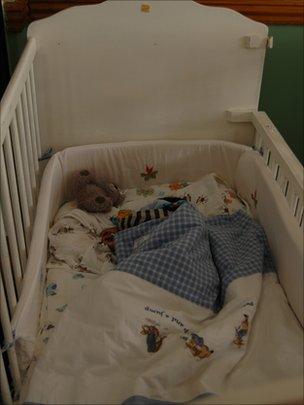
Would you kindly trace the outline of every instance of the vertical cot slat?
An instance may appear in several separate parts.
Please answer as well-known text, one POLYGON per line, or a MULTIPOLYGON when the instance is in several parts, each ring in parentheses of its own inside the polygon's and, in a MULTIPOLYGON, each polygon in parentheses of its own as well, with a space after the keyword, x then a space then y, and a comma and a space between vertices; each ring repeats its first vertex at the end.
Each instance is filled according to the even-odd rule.
POLYGON ((287 197, 287 201, 289 205, 292 214, 294 217, 295 212, 295 208, 297 196, 294 191, 292 186, 291 191, 291 192, 287 197))
POLYGON ((37 146, 35 140, 33 143, 32 138, 30 124, 29 112, 27 99, 26 90, 26 86, 25 86, 21 94, 21 101, 24 119, 25 135, 27 139, 31 139, 32 148, 35 167, 36 176, 37 176, 39 169, 38 157, 37 146))
POLYGON ((5 287, 7 294, 8 298, 8 302, 11 316, 13 315, 15 308, 17 304, 17 299, 14 285, 13 276, 12 277, 13 271, 11 265, 7 243, 3 220, 2 211, 0 211, 0 230, 1 262, 2 266, 1 268, 3 276, 5 287))
MULTIPOLYGON (((19 182, 19 194, 23 223, 23 227, 27 245, 27 248, 29 248, 30 240, 30 229, 31 225, 29 209, 26 195, 25 186, 23 182, 19 182)), ((7 158, 7 162, 8 172, 12 175, 13 172, 15 176, 15 170, 13 153, 10 135, 8 134, 5 139, 4 144, 5 154, 7 158)), ((13 184, 13 179, 10 183, 13 184)), ((16 185, 17 188, 17 182, 16 185)), ((14 178, 16 181, 15 177, 14 178)))
POLYGON ((291 209, 291 204, 292 194, 291 185, 288 179, 286 185, 285 197, 288 204, 291 209))
POLYGON ((13 211, 13 216, 15 225, 17 241, 18 241, 19 252, 23 271, 25 270, 26 262, 26 256, 27 252, 25 243, 23 226, 22 223, 22 219, 19 202, 19 198, 16 181, 14 167, 12 167, 13 162, 8 159, 7 160, 9 162, 8 171, 7 170, 6 159, 4 157, 4 153, 1 147, 1 157, 0 155, 1 163, 1 182, 3 182, 3 194, 6 199, 10 194, 13 211))
POLYGON ((296 208, 295 216, 298 223, 299 225, 301 221, 301 217, 303 210, 303 195, 300 199, 298 196, 297 210, 296 208))
POLYGON ((39 128, 38 114, 37 105, 37 101, 35 84, 35 80, 33 66, 31 66, 30 73, 30 79, 32 91, 33 100, 34 112, 34 118, 36 130, 36 140, 38 156, 40 157, 41 155, 40 133, 39 128))
POLYGON ((284 188, 285 180, 284 173, 281 167, 280 166, 277 179, 277 183, 278 183, 280 187, 282 192, 284 192, 284 188))
POLYGON ((263 139, 261 135, 260 137, 259 147, 258 151, 263 158, 264 155, 264 148, 263 139))
POLYGON ((13 215, 8 183, 7 180, 5 166, 3 163, 3 159, 1 157, 1 201, 3 209, 3 216, 4 224, 7 234, 9 242, 10 252, 11 259, 13 264, 14 276, 16 286, 18 294, 19 295, 21 288, 22 272, 22 268, 20 262, 16 232, 13 215))
POLYGON ((293 189, 292 184, 293 183, 289 182, 289 185, 287 190, 286 199, 289 206, 292 212, 292 214, 294 214, 293 210, 294 208, 294 204, 296 196, 293 189))
POLYGON ((303 207, 302 207, 301 211, 300 209, 299 218, 299 227, 302 228, 303 226, 304 209, 303 207))
POLYGON ((30 75, 29 75, 26 81, 25 87, 26 91, 27 102, 29 118, 30 128, 30 133, 33 145, 36 145, 37 153, 38 153, 37 141, 36 141, 38 137, 37 136, 35 122, 34 114, 34 110, 32 96, 32 92, 30 80, 30 75))
POLYGON ((8 405, 13 404, 13 402, 11 394, 7 376, 5 367, 2 354, 1 352, 0 365, 1 371, 0 375, 1 377, 0 381, 1 393, 2 399, 4 404, 8 405))
POLYGON ((255 140, 254 144, 255 150, 260 151, 260 149, 262 145, 262 138, 258 131, 255 131, 255 137, 254 142, 255 140))
POLYGON ((277 182, 278 181, 280 172, 280 165, 277 163, 276 162, 274 174, 274 178, 277 182))
POLYGON ((10 370, 12 377, 14 385, 15 391, 19 391, 21 384, 21 379, 19 367, 16 353, 14 345, 14 337, 12 331, 11 326, 8 309, 6 301, 2 278, 1 273, 0 274, 0 290, 1 300, 2 300, 0 309, 1 319, 1 323, 3 330, 4 339, 6 344, 12 344, 12 346, 7 348, 7 351, 9 360, 10 370))
POLYGON ((259 153, 262 153, 263 147, 263 139, 261 135, 259 133, 259 137, 258 146, 257 145, 259 153))
POLYGON ((14 181, 16 181, 14 173, 9 170, 9 173, 7 173, 6 167, 3 150, 1 148, 1 157, 0 155, 1 163, 1 177, 2 189, 4 198, 10 199, 13 212, 12 210, 13 221, 15 225, 15 228, 18 245, 18 249, 23 272, 25 270, 26 262, 26 249, 21 214, 19 203, 19 199, 17 187, 14 181))
POLYGON ((280 170, 278 180, 277 180, 284 195, 285 191, 286 183, 286 178, 285 174, 282 170, 281 168, 280 170))
POLYGON ((275 174, 276 162, 274 156, 273 157, 273 153, 270 152, 272 151, 270 151, 268 159, 268 166, 274 178, 275 174))
POLYGON ((28 162, 29 166, 30 178, 32 189, 34 200, 36 196, 36 178, 33 153, 31 137, 26 137, 25 134, 24 119, 22 109, 19 101, 17 108, 16 115, 18 130, 19 128, 20 139, 24 142, 26 146, 28 162))
POLYGON ((263 146, 263 160, 264 160, 266 165, 268 166, 269 158, 269 150, 264 144, 263 146))
POLYGON ((279 168, 278 162, 277 164, 276 160, 273 159, 271 163, 270 170, 271 168, 272 175, 274 179, 275 180, 276 180, 278 171, 278 166, 279 168))
POLYGON ((20 190, 20 193, 25 193, 28 202, 30 217, 32 220, 33 210, 33 199, 30 181, 29 169, 28 167, 26 147, 24 142, 20 143, 16 121, 16 119, 14 116, 11 126, 11 133, 15 160, 17 172, 18 182, 20 182, 19 186, 20 190), (24 184, 24 190, 21 190, 21 186, 23 188, 24 184))
POLYGON ((285 177, 283 192, 283 193, 286 198, 288 194, 290 190, 289 191, 290 187, 290 183, 287 177, 285 177))
POLYGON ((299 198, 296 194, 293 202, 293 213, 296 218, 296 216, 298 211, 299 199, 299 198))
POLYGON ((272 157, 271 150, 269 149, 267 149, 266 158, 266 163, 269 168, 270 166, 272 161, 272 157))

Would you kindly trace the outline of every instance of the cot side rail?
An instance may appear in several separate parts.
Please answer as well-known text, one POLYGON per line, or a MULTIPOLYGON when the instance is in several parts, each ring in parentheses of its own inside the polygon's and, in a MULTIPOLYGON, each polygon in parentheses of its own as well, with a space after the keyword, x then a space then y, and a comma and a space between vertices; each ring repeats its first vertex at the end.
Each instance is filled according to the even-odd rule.
POLYGON ((1 390, 3 403, 12 403, 15 393, 20 389, 20 371, 14 345, 14 338, 11 326, 11 321, 20 296, 23 277, 26 269, 27 257, 29 251, 39 185, 39 157, 41 153, 39 127, 36 98, 35 82, 33 64, 36 53, 36 43, 34 39, 30 39, 27 44, 3 97, 1 101, 1 148, 0 152, 1 174, 1 201, 0 214, 1 248, 1 325, 3 340, 1 344, 1 390))
POLYGON ((303 194, 304 190, 303 177, 303 167, 289 147, 280 133, 266 113, 261 111, 251 110, 252 111, 239 109, 235 110, 227 110, 228 116, 228 120, 232 122, 249 122, 255 127, 255 135, 253 147, 261 154, 273 177, 280 187, 291 211, 296 220, 299 227, 303 230, 303 194))

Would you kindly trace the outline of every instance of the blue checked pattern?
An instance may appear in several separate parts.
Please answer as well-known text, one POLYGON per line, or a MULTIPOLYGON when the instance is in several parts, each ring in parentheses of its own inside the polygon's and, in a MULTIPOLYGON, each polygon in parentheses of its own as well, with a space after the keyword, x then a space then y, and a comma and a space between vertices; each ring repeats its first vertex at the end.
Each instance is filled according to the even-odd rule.
POLYGON ((230 282, 237 278, 264 271, 273 271, 272 261, 263 229, 244 213, 240 211, 230 216, 220 216, 212 218, 204 218, 190 203, 185 203, 166 220, 152 220, 127 230, 120 232, 116 235, 116 242, 117 270, 131 273, 194 303, 215 311, 223 301, 226 290, 230 282))
POLYGON ((239 277, 243 277, 258 273, 262 274, 275 271, 273 260, 265 233, 261 225, 251 219, 244 211, 241 210, 229 216, 219 216, 207 219, 206 222, 208 229, 210 245, 214 262, 218 271, 221 287, 221 293, 219 297, 219 310, 224 302, 226 290, 230 283, 239 277))

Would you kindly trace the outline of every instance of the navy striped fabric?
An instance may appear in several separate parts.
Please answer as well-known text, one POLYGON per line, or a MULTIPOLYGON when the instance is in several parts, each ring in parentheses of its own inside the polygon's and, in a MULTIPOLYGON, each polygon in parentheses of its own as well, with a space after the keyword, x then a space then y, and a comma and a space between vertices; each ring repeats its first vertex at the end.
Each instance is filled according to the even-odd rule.
POLYGON ((145 210, 140 210, 128 215, 127 217, 119 219, 115 218, 115 222, 113 221, 120 230, 123 230, 131 227, 136 226, 142 223, 147 222, 153 219, 166 219, 169 215, 170 211, 166 209, 147 209, 145 210))

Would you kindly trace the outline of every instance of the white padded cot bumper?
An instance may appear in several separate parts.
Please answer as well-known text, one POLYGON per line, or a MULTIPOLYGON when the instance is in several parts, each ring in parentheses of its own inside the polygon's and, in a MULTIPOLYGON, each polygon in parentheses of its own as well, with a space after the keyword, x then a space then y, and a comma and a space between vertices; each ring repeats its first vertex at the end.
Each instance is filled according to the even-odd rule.
POLYGON ((149 185, 166 183, 176 181, 194 181, 206 174, 215 172, 229 182, 250 205, 255 217, 263 226, 266 232, 274 258, 280 281, 292 308, 299 321, 303 324, 303 236, 290 210, 280 189, 273 179, 269 170, 259 155, 248 147, 223 141, 149 141, 84 146, 68 148, 52 157, 45 169, 42 181, 28 262, 21 297, 13 321, 17 346, 26 357, 32 355, 38 325, 47 256, 48 234, 49 227, 58 209, 69 197, 67 186, 69 175, 76 169, 87 168, 106 180, 110 180, 118 184, 123 188, 142 187, 146 185, 142 174, 147 164, 157 170, 157 178, 149 181, 149 185))

